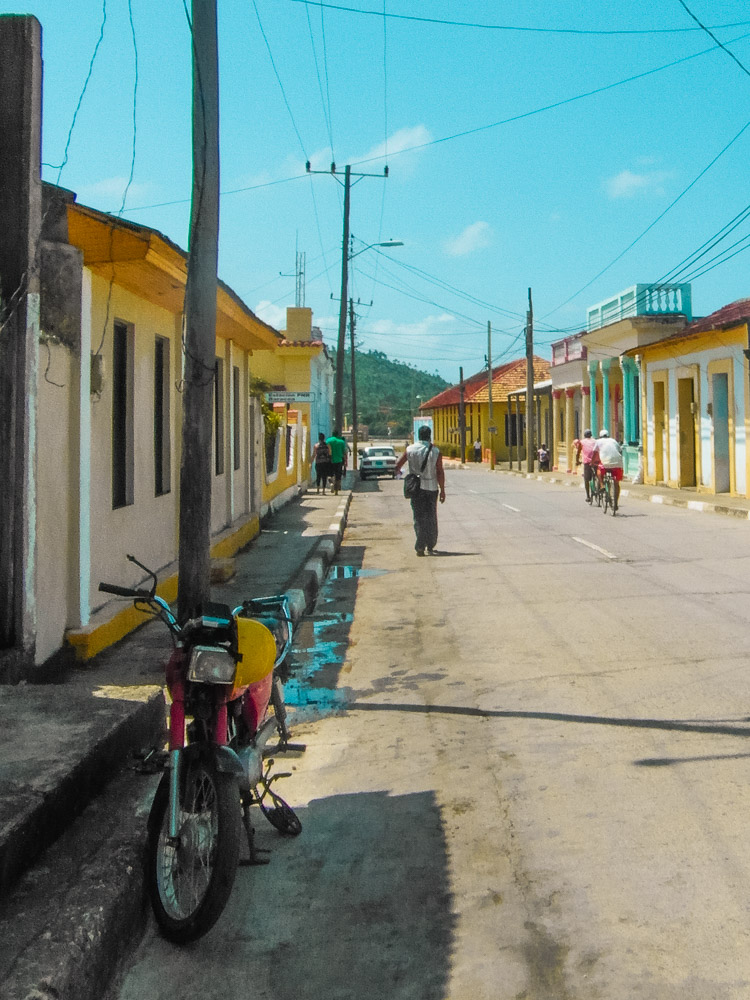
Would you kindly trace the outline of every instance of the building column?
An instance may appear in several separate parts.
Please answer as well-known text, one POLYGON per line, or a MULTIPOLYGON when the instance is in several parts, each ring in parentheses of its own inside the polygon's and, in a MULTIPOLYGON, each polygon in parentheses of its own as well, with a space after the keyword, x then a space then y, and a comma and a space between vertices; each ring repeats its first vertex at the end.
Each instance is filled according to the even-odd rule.
POLYGON ((590 406, 590 428, 594 437, 598 436, 598 427, 596 401, 596 375, 599 367, 598 362, 590 362, 588 366, 589 380, 590 406))
POLYGON ((566 462, 566 472, 571 473, 573 466, 572 455, 573 451, 574 427, 574 404, 575 388, 566 388, 565 393, 565 440, 566 462))
POLYGON ((612 363, 612 359, 603 359, 600 364, 602 375, 602 420, 601 429, 610 429, 610 403, 609 370, 612 363))
POLYGON ((622 357, 620 361, 623 377, 623 432, 625 444, 629 444, 637 439, 634 416, 635 412, 634 399, 634 361, 628 357, 622 357))
POLYGON ((559 468, 561 461, 561 457, 559 454, 560 429, 559 424, 559 401, 562 394, 562 390, 552 390, 552 453, 553 459, 552 464, 555 469, 559 468))

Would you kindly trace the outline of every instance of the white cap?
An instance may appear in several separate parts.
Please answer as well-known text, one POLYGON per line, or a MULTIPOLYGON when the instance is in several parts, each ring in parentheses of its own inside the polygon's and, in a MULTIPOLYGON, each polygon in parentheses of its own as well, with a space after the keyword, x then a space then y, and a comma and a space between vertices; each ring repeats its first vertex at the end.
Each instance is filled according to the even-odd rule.
POLYGON ((600 430, 598 437, 600 438, 604 438, 609 436, 608 433, 608 429, 604 428, 600 430))

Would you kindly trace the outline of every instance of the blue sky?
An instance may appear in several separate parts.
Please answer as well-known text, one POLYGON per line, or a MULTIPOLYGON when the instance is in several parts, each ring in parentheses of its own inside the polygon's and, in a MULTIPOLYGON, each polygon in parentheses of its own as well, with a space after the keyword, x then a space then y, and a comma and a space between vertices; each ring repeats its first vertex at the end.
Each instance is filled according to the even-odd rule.
MULTIPOLYGON (((750 204, 750 127, 736 138, 750 120, 750 8, 741 0, 685 0, 690 11, 734 54, 739 64, 699 26, 679 0, 570 2, 566 0, 346 0, 328 5, 297 0, 220 0, 221 176, 220 276, 262 317, 283 328, 285 307, 294 304, 296 250, 306 254, 305 300, 328 343, 336 343, 340 281, 343 188, 331 175, 305 175, 305 160, 325 171, 331 164, 380 175, 387 162, 390 177, 366 177, 352 187, 351 222, 355 250, 388 239, 402 240, 404 247, 361 252, 352 263, 359 343, 456 382, 460 365, 471 374, 485 361, 488 320, 493 327, 493 360, 520 356, 528 287, 533 293, 538 353, 549 356, 549 343, 583 327, 587 307, 633 284, 662 280, 750 204)), ((44 28, 44 178, 74 190, 85 205, 122 215, 159 230, 187 248, 191 183, 189 26, 182 0, 27 0, 22 4, 0 0, 0 13, 35 13, 44 28)), ((693 281, 693 312, 701 316, 750 293, 747 252, 719 264, 710 258, 750 233, 750 220, 744 221, 691 269, 709 269, 693 281)))

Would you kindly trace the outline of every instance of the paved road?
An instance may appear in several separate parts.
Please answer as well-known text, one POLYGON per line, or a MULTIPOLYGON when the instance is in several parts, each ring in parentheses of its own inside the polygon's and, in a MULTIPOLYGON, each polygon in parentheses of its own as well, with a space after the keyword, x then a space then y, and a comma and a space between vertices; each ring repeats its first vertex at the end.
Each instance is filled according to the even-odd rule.
POLYGON ((120 1000, 251 997, 296 1000, 368 998, 443 1000, 719 1000, 750 997, 750 847, 745 818, 750 812, 750 526, 732 519, 626 501, 616 519, 588 509, 578 491, 481 471, 449 472, 437 557, 418 559, 399 482, 366 483, 355 497, 338 567, 299 638, 299 674, 288 690, 305 722, 299 727, 309 745, 286 788, 306 827, 298 841, 281 841, 268 826, 260 834, 274 854, 269 868, 242 870, 226 915, 203 941, 179 953, 149 932, 118 994, 120 1000))

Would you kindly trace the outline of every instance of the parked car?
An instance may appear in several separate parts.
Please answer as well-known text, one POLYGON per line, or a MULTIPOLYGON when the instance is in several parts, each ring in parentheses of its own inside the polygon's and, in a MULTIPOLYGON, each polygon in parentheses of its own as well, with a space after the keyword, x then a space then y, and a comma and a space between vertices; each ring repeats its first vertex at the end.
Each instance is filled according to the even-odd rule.
POLYGON ((359 450, 360 462, 360 478, 364 480, 372 476, 388 475, 395 479, 395 468, 397 461, 394 449, 389 446, 371 446, 359 450))

